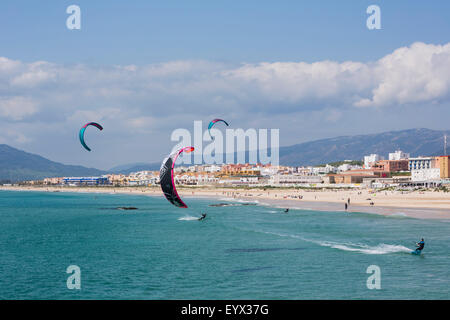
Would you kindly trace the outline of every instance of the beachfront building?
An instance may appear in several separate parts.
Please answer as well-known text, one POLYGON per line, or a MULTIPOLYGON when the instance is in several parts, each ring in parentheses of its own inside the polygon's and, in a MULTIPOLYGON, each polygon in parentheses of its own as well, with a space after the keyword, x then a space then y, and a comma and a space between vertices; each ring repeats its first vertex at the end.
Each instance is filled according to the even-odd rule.
POLYGON ((229 164, 222 166, 220 173, 221 175, 226 176, 260 176, 261 174, 260 170, 256 169, 254 165, 248 164, 229 164))
POLYGON ((368 178, 364 178, 362 184, 364 187, 373 188, 382 188, 394 186, 398 186, 404 184, 410 183, 412 177, 408 176, 392 176, 394 177, 386 178, 374 178, 376 177, 368 178))
POLYGON ((154 185, 158 183, 159 183, 159 172, 157 171, 138 171, 140 172, 136 172, 130 173, 126 179, 127 183, 126 184, 130 186, 145 186, 154 185))
POLYGON ((260 174, 264 176, 271 176, 278 173, 279 171, 279 166, 278 166, 265 165, 260 167, 260 174))
POLYGON ((322 177, 318 175, 310 174, 304 175, 306 174, 277 174, 271 176, 268 181, 268 184, 273 186, 282 185, 289 185, 310 184, 319 184, 323 182, 322 177))
POLYGON ((364 156, 364 168, 367 169, 371 169, 372 166, 377 162, 381 160, 384 160, 384 157, 378 154, 371 154, 367 156, 364 156))
POLYGON ((54 177, 52 178, 46 178, 43 180, 43 184, 48 185, 60 185, 64 183, 64 178, 62 177, 54 177))
POLYGON ((417 169, 411 170, 411 181, 415 182, 422 181, 431 181, 440 180, 440 168, 428 168, 426 169, 417 169))
POLYGON ((312 173, 316 175, 325 175, 330 173, 334 173, 337 172, 337 168, 328 164, 324 165, 326 166, 313 167, 312 169, 312 173))
POLYGON ((413 158, 409 159, 409 166, 411 173, 411 181, 416 182, 435 181, 440 179, 440 172, 439 157, 420 157, 418 158, 413 158))
POLYGON ((418 157, 414 158, 410 158, 408 161, 409 169, 410 171, 414 170, 427 169, 433 168, 433 167, 435 160, 436 162, 435 157, 418 157))
POLYGON ((215 172, 220 172, 222 168, 221 167, 220 165, 205 165, 203 169, 204 172, 214 173, 215 172))
POLYGON ((410 158, 410 154, 409 153, 405 153, 400 150, 396 150, 395 152, 391 153, 389 153, 389 160, 408 160, 410 158))
POLYGON ((378 169, 382 171, 394 172, 409 171, 409 161, 404 159, 405 160, 381 160, 376 162, 372 167, 374 169, 378 169))
POLYGON ((354 165, 349 163, 345 163, 337 167, 337 172, 343 172, 351 170, 356 170, 363 169, 363 167, 359 165, 354 165))
POLYGON ((359 184, 363 183, 364 179, 371 178, 387 178, 391 175, 389 172, 376 169, 362 169, 360 170, 353 170, 336 174, 332 174, 328 175, 327 182, 331 184, 359 184))
POLYGON ((201 174, 203 175, 199 175, 196 177, 197 183, 197 185, 212 185, 218 183, 219 179, 217 178, 213 175, 205 174, 201 174))
POLYGON ((439 160, 440 176, 441 179, 449 179, 450 177, 450 156, 448 155, 444 156, 442 156, 438 157, 439 160))
POLYGON ((260 184, 262 179, 261 177, 253 176, 245 176, 240 177, 232 176, 225 176, 220 178, 217 182, 218 184, 223 185, 233 186, 246 185, 253 185, 260 184))
POLYGON ((82 186, 103 185, 108 185, 109 183, 108 177, 104 176, 100 177, 67 177, 63 178, 63 181, 64 185, 77 186, 82 186))
POLYGON ((197 172, 196 173, 190 172, 185 172, 187 173, 179 174, 175 175, 174 178, 175 183, 181 185, 212 185, 218 183, 219 179, 213 175, 209 174, 204 174, 206 173, 201 174, 197 172))
POLYGON ((127 181, 127 176, 123 174, 109 174, 105 176, 108 178, 109 184, 110 184, 118 186, 127 184, 128 180, 127 181))

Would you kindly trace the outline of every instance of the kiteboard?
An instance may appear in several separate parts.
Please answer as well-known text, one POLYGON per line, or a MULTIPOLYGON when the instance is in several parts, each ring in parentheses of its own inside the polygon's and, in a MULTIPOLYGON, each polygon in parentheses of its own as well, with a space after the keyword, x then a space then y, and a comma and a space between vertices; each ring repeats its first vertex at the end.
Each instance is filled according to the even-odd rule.
POLYGON ((415 250, 411 252, 411 254, 416 255, 420 255, 421 254, 421 250, 415 250))

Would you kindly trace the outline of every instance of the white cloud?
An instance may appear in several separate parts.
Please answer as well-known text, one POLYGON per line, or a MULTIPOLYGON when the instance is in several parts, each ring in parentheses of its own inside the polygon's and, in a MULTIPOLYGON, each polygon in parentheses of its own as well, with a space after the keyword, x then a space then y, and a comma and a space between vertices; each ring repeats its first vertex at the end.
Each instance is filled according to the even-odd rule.
POLYGON ((410 47, 405 47, 397 49, 391 54, 386 56, 378 61, 373 68, 373 77, 376 79, 374 88, 372 90, 372 97, 361 99, 354 104, 362 107, 373 106, 399 105, 422 102, 431 102, 442 99, 447 99, 450 87, 450 43, 445 45, 429 45, 422 43, 415 43, 410 47))
POLYGON ((25 117, 35 114, 38 110, 35 102, 31 99, 19 96, 8 98, 0 98, 0 116, 14 120, 21 120, 25 117))
POLYGON ((313 63, 297 62, 282 62, 249 64, 234 66, 204 61, 175 61, 144 66, 128 65, 124 66, 96 67, 84 65, 63 66, 41 61, 27 64, 0 57, 0 98, 3 94, 11 95, 11 89, 18 95, 28 95, 50 110, 58 106, 58 112, 71 112, 88 107, 95 109, 107 105, 116 104, 134 112, 129 119, 141 116, 154 116, 154 111, 161 116, 165 113, 186 110, 199 112, 208 108, 224 108, 224 101, 230 101, 230 112, 259 108, 261 112, 271 113, 280 112, 280 106, 286 112, 295 112, 301 109, 325 109, 337 104, 360 107, 382 107, 427 102, 438 102, 449 99, 450 86, 450 44, 438 45, 416 43, 408 47, 401 48, 373 63, 321 61, 313 63))
MULTIPOLYGON (((82 64, 64 65, 41 61, 27 63, 0 57, 0 124, 34 139, 44 141, 51 135, 53 145, 60 139, 60 149, 68 148, 64 154, 76 156, 73 146, 77 146, 76 133, 80 126, 89 121, 100 121, 107 129, 101 136, 106 149, 109 138, 111 150, 119 145, 128 150, 127 155, 142 151, 141 145, 153 144, 166 155, 164 139, 168 140, 173 129, 182 127, 191 128, 193 120, 201 120, 205 123, 216 117, 224 118, 236 125, 252 127, 281 128, 293 139, 300 139, 295 133, 307 128, 309 132, 316 130, 320 136, 335 129, 325 129, 319 125, 326 121, 329 128, 345 127, 343 131, 355 127, 349 124, 356 113, 367 127, 380 127, 373 119, 363 117, 371 110, 382 118, 385 112, 392 118, 393 113, 404 114, 405 108, 432 105, 434 109, 446 112, 450 103, 450 44, 440 45, 415 43, 408 47, 400 48, 376 61, 366 63, 354 61, 340 62, 333 61, 303 62, 265 62, 254 64, 230 64, 202 61, 173 61, 148 65, 96 66, 82 64), (67 145, 67 141, 73 141, 72 150, 67 145)), ((26 138, 17 136, 15 141, 26 143, 26 138)), ((126 154, 120 150, 115 154, 126 154)), ((157 152, 152 147, 152 155, 157 152)))
POLYGON ((3 74, 10 72, 14 70, 20 66, 22 64, 18 61, 11 60, 9 59, 4 57, 0 57, 0 72, 3 74))

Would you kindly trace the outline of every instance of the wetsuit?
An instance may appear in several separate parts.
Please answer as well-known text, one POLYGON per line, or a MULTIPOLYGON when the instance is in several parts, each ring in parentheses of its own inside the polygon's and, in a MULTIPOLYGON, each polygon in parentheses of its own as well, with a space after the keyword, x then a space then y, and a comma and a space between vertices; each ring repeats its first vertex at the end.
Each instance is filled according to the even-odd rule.
POLYGON ((206 218, 206 214, 202 214, 202 215, 198 220, 200 221, 206 218))
POLYGON ((419 246, 416 248, 416 252, 421 252, 419 251, 423 250, 425 244, 423 240, 422 240, 416 244, 419 246))

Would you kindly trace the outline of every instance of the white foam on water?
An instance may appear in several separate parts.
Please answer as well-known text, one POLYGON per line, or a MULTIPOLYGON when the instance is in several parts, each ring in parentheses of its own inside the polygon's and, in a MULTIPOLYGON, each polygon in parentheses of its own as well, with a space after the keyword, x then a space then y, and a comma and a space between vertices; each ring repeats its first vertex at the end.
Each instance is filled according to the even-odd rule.
POLYGON ((369 246, 364 244, 346 243, 342 242, 322 241, 307 239, 298 235, 277 233, 273 232, 260 231, 267 234, 276 235, 282 237, 289 237, 299 239, 308 242, 317 244, 321 246, 328 247, 340 250, 346 251, 357 252, 367 254, 378 254, 401 253, 410 253, 414 250, 401 245, 396 245, 386 244, 382 243, 375 246, 369 246))
POLYGON ((222 201, 234 202, 241 203, 251 203, 257 204, 261 203, 257 200, 250 200, 236 199, 231 197, 229 198, 220 198, 217 200, 222 201))
POLYGON ((396 212, 392 214, 389 216, 400 217, 408 217, 406 213, 402 212, 396 212))
POLYGON ((200 219, 198 217, 190 216, 185 216, 180 218, 177 220, 182 221, 191 221, 200 219))
POLYGON ((260 202, 257 200, 246 200, 238 199, 234 199, 234 201, 241 203, 256 203, 256 204, 260 202))
POLYGON ((347 244, 328 242, 319 242, 320 245, 323 246, 341 250, 346 251, 360 252, 366 254, 378 254, 401 253, 409 253, 413 250, 401 245, 397 245, 385 244, 382 243, 375 246, 360 245, 354 244, 347 244))

